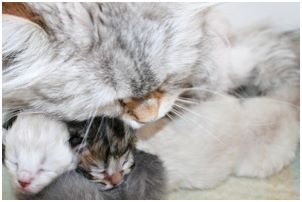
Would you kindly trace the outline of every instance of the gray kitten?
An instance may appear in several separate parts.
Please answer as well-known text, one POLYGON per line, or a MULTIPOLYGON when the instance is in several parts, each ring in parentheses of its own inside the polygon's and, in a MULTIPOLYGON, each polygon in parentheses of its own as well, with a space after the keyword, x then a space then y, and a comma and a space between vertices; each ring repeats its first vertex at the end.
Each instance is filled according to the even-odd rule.
POLYGON ((103 191, 99 189, 99 184, 92 182, 75 171, 68 172, 59 177, 52 183, 38 194, 33 196, 18 195, 18 199, 29 199, 52 200, 118 200, 125 199, 129 200, 142 199, 163 199, 165 192, 165 171, 161 161, 156 156, 140 151, 136 151, 134 155, 136 163, 135 167, 127 177, 125 182, 116 188, 111 190, 103 191))

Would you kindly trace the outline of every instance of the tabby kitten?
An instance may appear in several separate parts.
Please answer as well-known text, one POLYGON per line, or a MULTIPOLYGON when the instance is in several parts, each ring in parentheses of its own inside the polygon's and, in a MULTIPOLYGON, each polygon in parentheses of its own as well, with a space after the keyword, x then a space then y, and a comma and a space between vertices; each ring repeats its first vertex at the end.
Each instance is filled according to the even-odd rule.
POLYGON ((79 162, 77 170, 89 179, 102 185, 99 186, 103 189, 110 189, 122 183, 124 178, 131 170, 134 165, 133 152, 135 148, 135 143, 136 139, 134 134, 134 130, 127 125, 122 120, 103 117, 96 117, 88 121, 78 122, 74 121, 66 122, 71 136, 70 141, 71 145, 77 150, 79 157, 79 162))

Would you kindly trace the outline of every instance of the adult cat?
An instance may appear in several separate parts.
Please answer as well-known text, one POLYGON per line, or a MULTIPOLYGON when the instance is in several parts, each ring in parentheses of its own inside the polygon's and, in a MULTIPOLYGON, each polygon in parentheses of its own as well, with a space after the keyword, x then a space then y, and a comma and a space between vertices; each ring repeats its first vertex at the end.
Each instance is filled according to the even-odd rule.
POLYGON ((245 33, 233 32, 217 26, 217 15, 206 9, 208 4, 164 3, 3 3, 3 108, 7 110, 19 109, 49 113, 58 117, 71 120, 84 120, 97 115, 118 116, 134 127, 157 120, 169 112, 178 96, 194 96, 200 99, 205 98, 214 91, 226 91, 244 84, 255 84, 267 93, 278 94, 280 88, 285 88, 283 96, 287 96, 288 89, 299 87, 299 66, 292 48, 292 42, 288 35, 276 33, 268 29, 254 29, 245 33))

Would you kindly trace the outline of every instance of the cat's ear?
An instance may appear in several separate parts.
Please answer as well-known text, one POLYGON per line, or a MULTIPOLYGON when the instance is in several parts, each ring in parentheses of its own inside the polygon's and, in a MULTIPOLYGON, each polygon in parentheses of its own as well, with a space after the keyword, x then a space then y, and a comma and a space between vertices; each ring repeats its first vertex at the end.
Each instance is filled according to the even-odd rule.
POLYGON ((192 18, 192 17, 196 18, 196 16, 202 14, 206 12, 210 9, 219 4, 217 3, 203 3, 198 2, 194 3, 177 3, 173 5, 173 8, 175 17, 186 18, 192 18))
MULTIPOLYGON (((39 47, 41 43, 45 43, 47 39, 46 26, 42 18, 38 15, 25 3, 11 3, 7 2, 2 4, 2 28, 3 38, 2 40, 3 44, 2 48, 4 57, 10 58, 26 49, 31 51, 36 52, 39 47)), ((4 68, 6 67, 4 58, 4 68)))
POLYGON ((201 26, 205 21, 205 17, 210 9, 211 9, 217 5, 217 3, 201 3, 197 2, 199 3, 179 3, 171 4, 173 12, 172 17, 172 25, 173 23, 175 27, 181 31, 186 30, 189 28, 187 27, 192 27, 201 26))

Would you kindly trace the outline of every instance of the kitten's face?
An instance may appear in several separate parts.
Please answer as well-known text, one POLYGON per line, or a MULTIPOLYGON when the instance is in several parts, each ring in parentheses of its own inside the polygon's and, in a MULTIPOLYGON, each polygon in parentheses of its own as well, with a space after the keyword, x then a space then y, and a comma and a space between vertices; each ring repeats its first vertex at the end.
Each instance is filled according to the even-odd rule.
POLYGON ((96 154, 92 154, 89 150, 84 150, 81 156, 80 165, 79 163, 78 171, 80 172, 89 179, 95 182, 100 184, 100 189, 105 190, 113 188, 119 185, 124 181, 124 177, 129 174, 132 169, 134 165, 134 161, 133 154, 131 150, 129 150, 124 154, 120 156, 114 157, 115 156, 102 157, 96 154))
POLYGON ((73 147, 78 153, 79 162, 78 167, 78 171, 80 172, 89 179, 100 184, 101 189, 110 189, 122 183, 125 176, 130 172, 132 167, 134 166, 133 151, 135 147, 135 132, 126 124, 122 120, 103 117, 95 117, 91 123, 90 120, 82 122, 67 122, 68 129, 71 137, 70 142, 73 147), (84 139, 85 134, 87 134, 86 139, 84 139))
MULTIPOLYGON (((203 65, 207 62, 203 57, 202 25, 202 17, 183 10, 164 8, 165 4, 91 3, 77 3, 57 4, 31 3, 37 13, 44 21, 43 29, 37 29, 37 25, 32 27, 37 32, 44 32, 45 36, 41 34, 39 37, 46 37, 43 44, 36 44, 32 47, 28 47, 27 55, 23 57, 22 62, 18 63, 10 62, 17 69, 18 64, 23 68, 28 64, 32 64, 26 69, 34 68, 33 63, 38 65, 41 73, 35 78, 31 78, 32 74, 22 80, 16 80, 17 83, 27 82, 29 91, 9 90, 9 85, 14 83, 15 74, 10 75, 11 71, 4 72, 4 102, 11 107, 15 104, 58 115, 70 120, 84 120, 94 115, 107 115, 113 117, 118 117, 135 127, 154 121, 162 117, 170 110, 176 99, 185 88, 200 86, 207 87, 211 84, 210 79, 212 71, 211 65, 203 65), (37 52, 37 47, 41 48, 38 59, 33 55, 37 52), (29 96, 30 100, 23 100, 29 96), (62 8, 65 12, 59 12, 62 8), (25 63, 24 58, 29 59, 25 63), (19 99, 13 99, 15 95, 19 99)), ((18 38, 22 36, 6 37, 4 41, 18 38)), ((18 20, 5 16, 6 21, 18 20)), ((40 40, 30 38, 34 44, 40 40)), ((18 51, 14 51, 14 57, 18 58, 18 51)), ((6 23, 5 28, 13 23, 6 23)))
POLYGON ((33 194, 38 192, 50 183, 54 179, 64 172, 75 167, 75 159, 68 142, 69 135, 66 126, 59 122, 53 120, 41 115, 19 115, 17 119, 12 126, 7 132, 5 139, 5 164, 12 176, 13 187, 16 187, 17 191, 27 194, 33 194))

